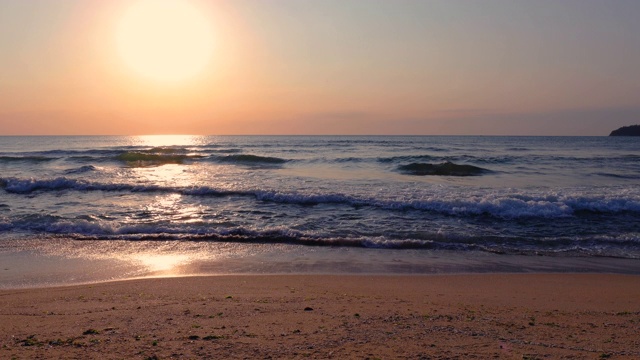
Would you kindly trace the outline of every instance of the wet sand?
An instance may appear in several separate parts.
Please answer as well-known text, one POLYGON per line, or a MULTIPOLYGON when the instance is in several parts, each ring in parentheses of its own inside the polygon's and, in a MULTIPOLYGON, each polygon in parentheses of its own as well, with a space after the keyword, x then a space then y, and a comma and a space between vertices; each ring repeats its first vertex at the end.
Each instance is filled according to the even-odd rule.
POLYGON ((495 358, 516 359, 570 358, 579 359, 640 359, 640 276, 595 274, 474 274, 470 275, 365 276, 361 275, 237 275, 144 279, 64 287, 6 290, 0 291, 0 358, 92 358, 115 359, 272 358, 441 359, 495 358))

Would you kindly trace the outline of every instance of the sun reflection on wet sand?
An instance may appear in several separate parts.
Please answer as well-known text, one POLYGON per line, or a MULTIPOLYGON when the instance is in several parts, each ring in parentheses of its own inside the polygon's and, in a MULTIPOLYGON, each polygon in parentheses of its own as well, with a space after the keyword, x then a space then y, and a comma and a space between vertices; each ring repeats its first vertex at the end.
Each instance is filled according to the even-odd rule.
POLYGON ((193 261, 188 255, 180 254, 137 254, 132 256, 132 260, 139 263, 148 269, 148 271, 155 274, 165 276, 180 275, 183 273, 178 270, 180 266, 188 264, 193 261))
POLYGON ((242 251, 238 251, 236 246, 221 243, 170 241, 132 241, 118 240, 114 241, 92 240, 53 239, 11 240, 11 251, 4 251, 0 246, 0 261, 8 270, 3 270, 0 274, 0 287, 47 286, 100 282, 151 277, 168 277, 202 275, 202 263, 216 263, 235 256, 241 256, 242 251))

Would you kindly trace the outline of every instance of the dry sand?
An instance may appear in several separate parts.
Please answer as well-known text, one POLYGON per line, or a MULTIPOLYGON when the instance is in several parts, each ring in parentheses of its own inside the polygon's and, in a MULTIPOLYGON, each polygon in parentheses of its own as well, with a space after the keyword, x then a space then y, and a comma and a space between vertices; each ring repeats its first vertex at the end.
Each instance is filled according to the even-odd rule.
POLYGON ((477 358, 530 359, 561 358, 584 359, 640 359, 640 276, 551 274, 481 275, 394 276, 323 276, 307 275, 190 277, 136 280, 68 287, 0 291, 0 358, 157 359, 243 358, 252 359, 311 358, 403 359, 462 359, 477 358))

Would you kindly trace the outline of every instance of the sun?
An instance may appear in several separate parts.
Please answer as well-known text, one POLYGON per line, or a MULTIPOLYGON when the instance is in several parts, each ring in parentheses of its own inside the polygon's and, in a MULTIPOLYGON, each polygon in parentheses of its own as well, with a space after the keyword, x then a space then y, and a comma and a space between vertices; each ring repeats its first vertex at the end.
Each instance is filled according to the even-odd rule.
POLYGON ((211 59, 213 48, 213 37, 210 23, 204 14, 186 0, 138 0, 127 9, 117 26, 116 37, 119 54, 126 65, 137 74, 148 79, 165 82, 181 81, 193 77, 202 71, 211 59))

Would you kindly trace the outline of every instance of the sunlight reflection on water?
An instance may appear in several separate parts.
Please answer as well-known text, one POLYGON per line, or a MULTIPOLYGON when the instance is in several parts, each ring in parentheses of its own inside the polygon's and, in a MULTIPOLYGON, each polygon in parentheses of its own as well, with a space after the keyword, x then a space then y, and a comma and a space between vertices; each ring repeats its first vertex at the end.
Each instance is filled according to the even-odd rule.
POLYGON ((204 137, 200 136, 190 135, 143 135, 134 137, 134 141, 138 143, 137 145, 146 146, 158 147, 167 146, 182 146, 199 145, 203 143, 204 137))

